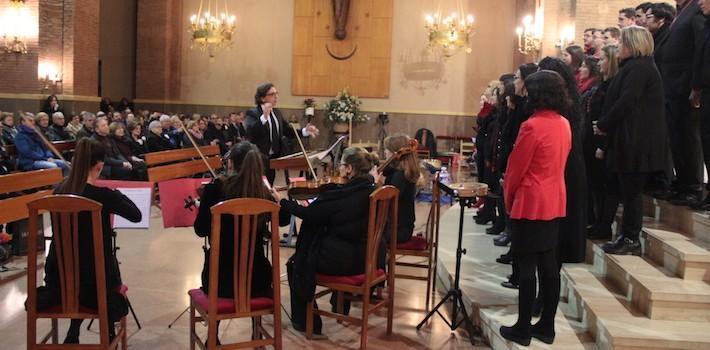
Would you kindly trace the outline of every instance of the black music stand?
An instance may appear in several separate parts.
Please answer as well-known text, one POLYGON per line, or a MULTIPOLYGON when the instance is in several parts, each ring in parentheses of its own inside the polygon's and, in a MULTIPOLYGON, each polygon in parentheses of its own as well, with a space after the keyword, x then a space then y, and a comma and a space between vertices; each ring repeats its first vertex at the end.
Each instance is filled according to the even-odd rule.
POLYGON ((460 287, 460 272, 462 255, 466 254, 466 249, 462 249, 462 243, 464 216, 465 208, 476 199, 476 195, 467 193, 461 194, 456 190, 439 181, 438 184, 440 189, 454 198, 458 198, 460 205, 460 213, 458 235, 458 240, 456 254, 456 264, 454 284, 442 299, 427 315, 416 327, 418 331, 434 314, 438 314, 449 327, 452 332, 464 323, 469 334, 471 344, 475 346, 474 336, 483 334, 480 327, 474 326, 466 310, 462 297, 462 293, 460 287), (453 303, 453 308, 450 322, 439 310, 449 298, 453 303), (458 319, 459 310, 463 316, 461 320, 458 319))

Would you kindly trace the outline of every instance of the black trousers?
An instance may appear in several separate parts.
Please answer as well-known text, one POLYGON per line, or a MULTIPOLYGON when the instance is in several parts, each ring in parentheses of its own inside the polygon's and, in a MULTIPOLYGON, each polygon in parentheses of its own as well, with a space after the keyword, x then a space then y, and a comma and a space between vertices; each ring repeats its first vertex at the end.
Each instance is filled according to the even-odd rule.
MULTIPOLYGON (((700 113, 701 135, 703 152, 705 165, 710 175, 710 91, 708 91, 703 93, 701 103, 700 113)), ((710 183, 709 188, 710 190, 710 183)))
POLYGON ((618 176, 622 203, 624 208, 621 229, 621 235, 626 238, 638 240, 642 227, 643 209, 642 194, 648 174, 649 173, 619 173, 618 176))
POLYGON ((702 186, 704 178, 702 168, 702 149, 701 145, 699 113, 691 108, 687 96, 680 98, 668 98, 667 103, 666 114, 674 168, 676 173, 676 189, 682 192, 696 193, 702 191, 702 186))

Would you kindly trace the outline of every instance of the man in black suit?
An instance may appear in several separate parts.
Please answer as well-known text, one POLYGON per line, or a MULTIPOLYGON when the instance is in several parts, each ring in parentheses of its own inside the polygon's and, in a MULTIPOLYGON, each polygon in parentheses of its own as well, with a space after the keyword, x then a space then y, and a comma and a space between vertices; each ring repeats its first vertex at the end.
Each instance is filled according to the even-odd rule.
MULTIPOLYGON (((702 12, 706 19, 704 31, 702 37, 702 43, 696 51, 696 56, 694 61, 691 99, 691 107, 700 109, 701 119, 701 132, 705 165, 708 170, 710 170, 710 0, 700 0, 698 2, 702 12)), ((695 205, 694 209, 710 210, 710 195, 703 201, 695 205)))
POLYGON ((669 125, 669 134, 673 160, 676 173, 675 194, 670 200, 672 204, 683 205, 696 204, 701 200, 703 177, 699 128, 699 114, 691 106, 689 99, 693 72, 692 68, 696 50, 701 47, 704 22, 704 17, 700 11, 697 0, 677 0, 678 14, 669 27, 667 36, 658 45, 656 57, 663 80, 666 99, 666 118, 669 125))
POLYGON ((246 130, 243 124, 245 118, 245 114, 244 110, 239 112, 234 112, 230 113, 228 119, 228 123, 226 126, 224 134, 225 134, 226 145, 230 147, 235 144, 240 142, 246 138, 246 130))
MULTIPOLYGON (((289 124, 284 119, 280 111, 274 107, 278 104, 279 93, 276 87, 271 83, 265 83, 258 87, 255 94, 255 101, 256 107, 247 111, 246 126, 246 134, 248 139, 257 146, 261 153, 265 155, 267 159, 273 159, 286 155, 286 142, 285 138, 295 138, 296 134, 289 124)), ((314 125, 310 124, 300 130, 303 137, 315 136, 319 135, 319 131, 314 125)), ((270 168, 267 160, 266 168, 268 181, 273 184, 275 176, 275 171, 270 168)))

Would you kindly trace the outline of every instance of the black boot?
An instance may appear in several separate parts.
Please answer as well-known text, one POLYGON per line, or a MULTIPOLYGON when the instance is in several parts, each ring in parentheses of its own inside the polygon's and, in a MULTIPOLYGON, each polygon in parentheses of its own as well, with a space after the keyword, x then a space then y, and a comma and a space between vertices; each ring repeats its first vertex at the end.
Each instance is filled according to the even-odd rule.
POLYGON ((553 344, 555 336, 554 326, 549 326, 541 324, 543 322, 539 322, 531 327, 531 337, 535 338, 547 344, 553 344))
POLYGON ((526 330, 519 329, 518 327, 514 326, 513 327, 501 326, 499 331, 502 337, 508 340, 519 344, 525 346, 529 346, 531 341, 531 334, 530 329, 526 330))

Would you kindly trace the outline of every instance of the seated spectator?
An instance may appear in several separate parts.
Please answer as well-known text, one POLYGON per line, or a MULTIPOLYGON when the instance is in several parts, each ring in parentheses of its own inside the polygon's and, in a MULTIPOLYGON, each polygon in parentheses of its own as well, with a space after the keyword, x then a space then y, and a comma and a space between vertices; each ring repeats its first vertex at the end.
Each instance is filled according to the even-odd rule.
POLYGON ((221 118, 216 114, 211 114, 208 122, 207 123, 207 127, 203 134, 206 141, 210 144, 216 144, 220 146, 221 154, 226 152, 225 140, 223 130, 223 122, 221 118))
POLYGON ((14 170, 14 161, 11 156, 7 152, 6 145, 1 137, 0 140, 0 175, 7 174, 14 170))
POLYGON ((184 132, 183 127, 183 123, 178 115, 173 115, 170 119, 172 127, 169 133, 170 138, 174 148, 178 149, 183 147, 184 132))
POLYGON ((163 132, 163 128, 160 121, 152 121, 149 125, 149 131, 146 138, 147 152, 156 152, 170 150, 174 149, 169 136, 163 132))
POLYGON ((104 166, 101 175, 103 178, 119 180, 126 180, 130 179, 133 166, 131 162, 121 154, 116 143, 112 137, 110 137, 110 130, 108 120, 106 117, 99 117, 96 121, 96 127, 95 132, 92 138, 98 141, 103 145, 105 149, 104 166))
POLYGON ((122 123, 118 122, 114 122, 109 125, 109 132, 115 143, 120 154, 131 163, 132 167, 131 179, 136 180, 147 180, 147 168, 143 159, 136 156, 133 152, 132 142, 129 138, 126 132, 126 126, 122 123))
MULTIPOLYGON (((187 129, 190 137, 194 140, 194 144, 199 147, 200 146, 207 146, 208 144, 204 137, 204 134, 200 131, 198 121, 190 120, 187 125, 187 129)), ((184 134, 182 144, 184 148, 188 148, 193 146, 193 143, 190 142, 190 139, 187 134, 184 134)))
POLYGON ((143 125, 139 123, 135 122, 128 122, 127 128, 128 130, 128 140, 130 144, 132 153, 136 156, 140 157, 147 152, 146 145, 146 139, 143 135, 143 125))
POLYGON ((83 127, 77 133, 76 137, 77 141, 81 139, 93 136, 94 132, 94 126, 96 117, 93 113, 87 112, 83 112, 83 115, 81 116, 83 127))
POLYGON ((34 119, 28 115, 22 119, 18 132, 15 138, 15 143, 17 152, 18 164, 19 169, 27 171, 31 170, 55 168, 61 168, 64 177, 69 173, 69 165, 65 162, 55 156, 47 147, 42 139, 36 132, 34 119))
POLYGON ((50 141, 64 141, 71 140, 74 138, 67 130, 64 126, 65 122, 64 116, 62 112, 55 112, 52 116, 52 123, 49 127, 47 132, 47 136, 50 141))
POLYGON ((104 97, 101 99, 100 106, 100 111, 107 113, 112 112, 114 109, 113 103, 109 97, 104 97))
POLYGON ((0 127, 1 127, 1 136, 2 140, 5 145, 10 145, 14 144, 14 140, 18 132, 18 131, 14 124, 15 122, 14 117, 12 113, 2 113, 2 119, 0 127))
POLYGON ((122 113, 118 112, 114 112, 111 114, 111 122, 116 122, 123 123, 124 121, 124 119, 122 113))
POLYGON ((621 33, 618 27, 609 27, 604 30, 604 41, 605 45, 618 45, 621 33))
POLYGON ((71 115, 69 119, 69 123, 66 126, 67 131, 75 138, 78 132, 81 130, 82 126, 81 115, 86 112, 82 112, 82 114, 78 115, 71 115))
POLYGON ((63 112, 62 106, 60 104, 56 95, 52 95, 48 96, 48 97, 44 103, 42 110, 47 116, 52 115, 56 112, 63 112))
POLYGON ((43 112, 39 112, 34 117, 37 128, 42 132, 45 137, 49 138, 48 134, 49 130, 49 117, 47 113, 43 112))
POLYGON ((131 111, 135 110, 135 106, 133 102, 127 98, 125 97, 123 97, 120 101, 118 105, 118 110, 121 111, 125 111, 126 109, 130 109, 131 111))
POLYGON ((226 144, 229 148, 234 144, 236 144, 244 140, 246 134, 246 130, 243 124, 245 116, 245 111, 241 111, 238 113, 230 113, 229 117, 229 121, 225 130, 225 136, 226 144))

